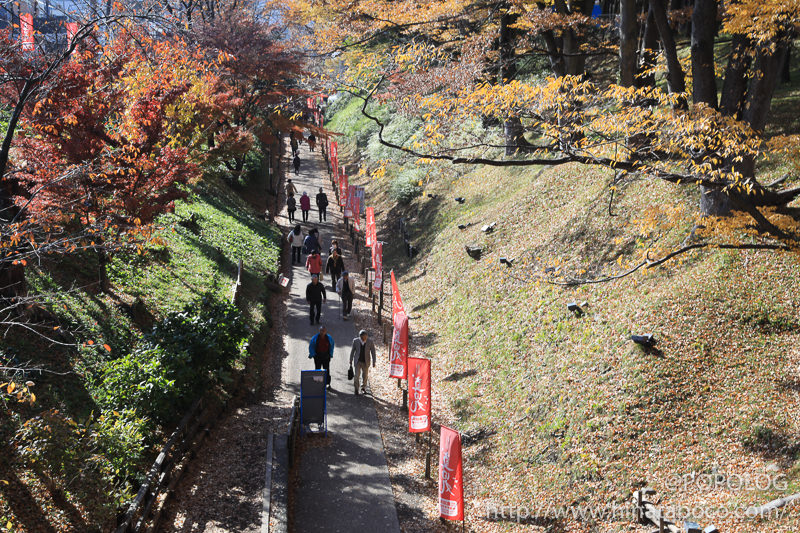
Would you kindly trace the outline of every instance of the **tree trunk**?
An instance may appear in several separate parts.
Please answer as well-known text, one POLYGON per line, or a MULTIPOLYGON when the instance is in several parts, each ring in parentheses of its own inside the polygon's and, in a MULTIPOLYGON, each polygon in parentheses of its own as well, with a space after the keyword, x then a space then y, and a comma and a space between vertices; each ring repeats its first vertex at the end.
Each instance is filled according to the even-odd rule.
POLYGON ((97 249, 98 261, 98 273, 101 292, 108 293, 110 290, 110 283, 108 275, 108 270, 107 268, 110 261, 107 252, 103 249, 97 249))
POLYGON ((635 85, 635 80, 637 57, 637 47, 638 41, 636 0, 621 0, 620 29, 619 76, 621 85, 625 87, 631 87, 635 85))
POLYGON ((769 46, 764 46, 758 51, 755 64, 755 73, 751 79, 747 92, 747 102, 741 118, 749 123, 754 130, 761 132, 765 128, 775 89, 778 83, 779 73, 779 68, 788 49, 787 43, 777 44, 775 51, 771 51, 769 46))
POLYGON ((664 4, 664 0, 650 0, 649 5, 659 32, 660 39, 663 47, 667 65, 667 74, 669 90, 672 93, 683 93, 686 89, 684 72, 679 60, 677 53, 673 30, 669 24, 666 9, 664 4))
POLYGON ((731 52, 725 73, 720 104, 721 111, 726 115, 740 119, 747 87, 746 75, 750 64, 749 41, 744 35, 737 34, 733 39, 731 52))
MULTIPOLYGON (((26 80, 21 91, 14 109, 9 118, 6 130, 0 150, 0 224, 4 224, 14 220, 18 213, 18 209, 14 203, 13 198, 17 184, 16 180, 10 178, 7 174, 7 170, 11 147, 18 123, 25 105, 36 84, 30 80, 26 80)), ((12 297, 26 294, 27 288, 24 273, 24 267, 20 264, 14 265, 9 261, 0 259, 0 296, 7 297, 12 297)), ((8 248, 4 251, 13 253, 14 248, 8 248)))
MULTIPOLYGON (((762 132, 766 124, 768 117, 774 92, 779 80, 779 68, 788 49, 787 43, 777 45, 779 46, 772 52, 767 45, 760 49, 756 57, 755 70, 748 86, 746 102, 741 119, 746 122, 757 132, 762 132)), ((745 157, 740 161, 734 163, 734 168, 745 178, 755 178, 755 160, 751 157, 745 157)))
POLYGON ((691 50, 693 85, 692 95, 694 103, 704 103, 713 108, 717 109, 717 91, 714 58, 714 43, 716 31, 717 0, 695 0, 694 9, 692 16, 691 50))
POLYGON ((548 51, 548 55, 553 73, 557 77, 561 77, 566 75, 566 66, 563 55, 558 45, 557 39, 552 31, 546 31, 541 33, 548 51))
POLYGON ((701 212, 706 216, 718 216, 720 217, 731 215, 731 200, 728 194, 719 189, 700 186, 701 193, 700 204, 701 212))
POLYGON ((785 84, 791 83, 791 46, 789 46, 786 51, 782 64, 781 71, 781 82, 785 84))
POLYGON ((648 11, 643 39, 643 47, 641 61, 641 70, 647 74, 641 73, 637 81, 637 86, 642 87, 650 86, 651 87, 655 86, 655 70, 657 58, 658 35, 653 10, 648 11))
MULTIPOLYGON (((566 70, 569 75, 581 75, 585 73, 586 55, 581 53, 581 47, 582 41, 574 31, 567 28, 564 32, 564 40, 563 51, 565 55, 566 66, 566 70)), ((579 2, 573 2, 571 12, 578 12, 586 16, 591 15, 594 4, 594 0, 583 0, 579 2)), ((559 4, 566 14, 569 9, 564 5, 563 0, 559 0, 556 4, 558 9, 559 4)))
MULTIPOLYGON (((499 83, 504 84, 514 80, 517 74, 516 56, 513 46, 513 29, 509 27, 516 21, 516 15, 512 15, 505 11, 500 18, 499 40, 498 38, 500 56, 499 75, 499 83)), ((512 156, 522 149, 530 147, 524 137, 524 128, 519 117, 508 117, 503 124, 505 144, 505 152, 507 156, 512 156)))
POLYGON ((20 296, 24 296, 27 292, 27 286, 24 273, 24 268, 21 264, 13 265, 7 261, 0 263, 0 297, 5 298, 12 298, 20 296))

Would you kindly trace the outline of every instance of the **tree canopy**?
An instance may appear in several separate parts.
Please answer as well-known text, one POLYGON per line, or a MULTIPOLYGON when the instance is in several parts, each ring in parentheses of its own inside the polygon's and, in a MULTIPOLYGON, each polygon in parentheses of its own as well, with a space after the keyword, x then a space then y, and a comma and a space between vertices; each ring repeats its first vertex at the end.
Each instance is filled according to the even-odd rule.
POLYGON ((776 157, 796 159, 799 132, 768 133, 771 102, 790 60, 790 50, 800 23, 800 3, 744 0, 738 2, 641 0, 606 1, 594 11, 594 1, 568 1, 324 2, 290 2, 288 14, 303 31, 297 31, 299 43, 327 61, 328 69, 322 80, 330 91, 347 91, 363 99, 363 113, 380 124, 381 143, 425 161, 502 166, 581 164, 611 169, 614 173, 609 192, 633 180, 660 180, 699 191, 693 229, 679 248, 655 249, 642 260, 646 267, 689 250, 713 246, 797 250, 800 228, 794 203, 800 192, 800 182, 794 172, 772 179, 761 170, 776 157), (424 121, 424 135, 401 142, 387 136, 373 105, 379 103, 424 121), (473 121, 497 125, 497 134, 476 138, 467 134, 473 121))

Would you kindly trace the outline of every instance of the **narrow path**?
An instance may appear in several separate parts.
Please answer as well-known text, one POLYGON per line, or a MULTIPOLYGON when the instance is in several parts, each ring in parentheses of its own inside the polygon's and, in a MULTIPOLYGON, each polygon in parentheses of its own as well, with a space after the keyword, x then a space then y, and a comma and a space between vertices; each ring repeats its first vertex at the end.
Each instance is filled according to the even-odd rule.
MULTIPOLYGON (((295 532, 344 532, 361 531, 391 533, 400 531, 377 415, 371 394, 356 396, 347 375, 350 346, 357 333, 353 320, 345 321, 341 318, 339 298, 334 291, 329 291, 327 303, 323 305, 321 324, 326 326, 336 343, 331 366, 333 392, 328 392, 328 436, 305 436, 298 468, 298 485, 294 491, 293 523, 295 532)), ((303 266, 294 266, 291 271, 290 294, 287 309, 284 373, 285 386, 290 392, 299 395, 300 370, 314 369, 313 361, 308 358, 308 342, 320 327, 309 325, 308 307, 305 301, 305 288, 310 279, 303 266)), ((290 175, 300 192, 305 191, 313 198, 320 187, 324 187, 332 204, 335 200, 321 154, 311 153, 304 147, 301 153, 302 162, 300 175, 290 175)), ((340 210, 334 205, 330 205, 327 223, 320 223, 313 201, 309 223, 303 224, 304 234, 312 227, 319 227, 323 248, 326 252, 332 238, 338 238, 344 249, 346 263, 357 270, 350 254, 340 210)), ((379 379, 387 374, 387 359, 379 353, 378 366, 371 370, 370 380, 379 379)), ((363 291, 363 280, 356 276, 357 291, 363 291)), ((330 287, 330 279, 325 277, 326 289, 330 287)), ((376 348, 380 351, 380 343, 376 341, 376 348)))

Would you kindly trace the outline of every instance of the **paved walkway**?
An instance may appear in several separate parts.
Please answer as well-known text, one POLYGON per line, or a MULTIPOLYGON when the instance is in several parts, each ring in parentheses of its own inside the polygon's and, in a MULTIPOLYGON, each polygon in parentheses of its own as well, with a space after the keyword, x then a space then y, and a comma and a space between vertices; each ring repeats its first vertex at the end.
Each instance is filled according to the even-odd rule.
MULTIPOLYGON (((328 392, 328 437, 309 436, 299 463, 299 480, 294 507, 294 531, 299 532, 351 532, 355 531, 387 533, 400 532, 399 524, 376 412, 371 394, 354 396, 353 383, 347 379, 349 349, 357 333, 352 320, 345 321, 341 319, 340 300, 334 291, 328 291, 328 301, 323 306, 321 324, 327 327, 335 342, 335 350, 331 365, 333 392, 328 392)), ((305 289, 310 277, 303 266, 294 266, 291 271, 290 294, 287 304, 285 347, 287 354, 283 373, 286 388, 299 396, 300 370, 314 369, 313 360, 308 359, 308 343, 320 326, 309 326, 308 306, 305 301, 305 289)), ((290 176, 300 192, 307 191, 312 200, 309 222, 302 224, 305 234, 312 227, 319 227, 323 249, 326 253, 331 239, 337 237, 345 252, 347 267, 355 267, 344 241, 346 237, 340 210, 334 205, 329 206, 328 223, 319 223, 314 198, 320 186, 324 186, 330 202, 334 204, 335 199, 320 151, 312 153, 304 145, 301 149, 301 172, 290 176)), ((371 369, 370 379, 380 379, 387 374, 387 358, 381 354, 380 342, 375 343, 379 352, 377 368, 371 369)), ((280 222, 288 225, 284 209, 280 222)), ((355 279, 359 291, 363 286, 359 277, 355 279)), ((330 288, 330 279, 325 276, 326 290, 330 288)))

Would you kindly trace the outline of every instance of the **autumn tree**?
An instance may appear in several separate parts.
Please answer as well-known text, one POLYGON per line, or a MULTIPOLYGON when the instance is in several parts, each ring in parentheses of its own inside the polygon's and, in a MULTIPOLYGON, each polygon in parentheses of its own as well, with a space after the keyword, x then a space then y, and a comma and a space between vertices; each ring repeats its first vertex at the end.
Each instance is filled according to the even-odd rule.
POLYGON ((188 90, 188 85, 179 75, 179 59, 171 62, 173 76, 150 76, 142 86, 140 75, 142 56, 149 52, 143 46, 158 48, 162 44, 124 30, 103 47, 95 38, 85 40, 72 60, 62 67, 59 77, 42 90, 42 97, 24 118, 25 132, 18 142, 15 169, 23 190, 14 200, 38 221, 54 227, 74 228, 77 242, 72 244, 70 251, 81 245, 98 253, 102 288, 109 289, 105 271, 111 249, 145 234, 149 224, 177 199, 186 195, 177 187, 198 176, 198 165, 190 160, 187 148, 170 144, 167 112, 188 90))
MULTIPOLYGON (((721 5, 713 0, 688 2, 689 10, 670 11, 666 0, 607 2, 606 20, 588 17, 588 3, 517 2, 480 4, 498 15, 503 75, 490 75, 498 47, 487 39, 481 52, 471 51, 470 72, 452 84, 441 72, 463 72, 464 43, 474 43, 494 31, 492 24, 470 25, 474 6, 445 1, 445 11, 431 3, 363 2, 296 6, 298 23, 313 19, 315 32, 336 45, 326 47, 344 54, 346 69, 330 79, 331 86, 350 91, 364 100, 363 113, 379 124, 381 143, 424 160, 500 166, 582 164, 614 169, 617 184, 634 179, 659 180, 699 189, 699 209, 694 231, 677 250, 662 250, 661 259, 706 246, 797 249, 799 220, 790 205, 800 193, 795 177, 766 185, 757 179, 758 164, 769 156, 794 154, 798 147, 794 137, 764 138, 772 98, 800 17, 800 4, 774 1, 760 2, 748 0, 721 5), (370 110, 370 102, 381 102, 424 121, 426 137, 399 144, 383 136, 384 125, 370 110), (498 154, 496 141, 459 143, 458 125, 488 118, 513 126, 501 144, 505 157, 498 154), (555 36, 561 47, 544 47, 554 69, 548 78, 509 76, 516 59, 542 51, 535 44, 555 36), (721 34, 732 36, 732 53, 720 64, 714 53, 721 34), (677 47, 681 31, 689 31, 690 49, 688 69, 680 62, 677 47), (610 66, 608 51, 616 48, 618 59, 610 77, 599 74, 610 66)), ((661 260, 648 255, 644 263, 653 265, 661 260)), ((325 51, 321 41, 307 40, 325 51)))
POLYGON ((236 178, 242 174, 248 154, 255 148, 262 149, 275 146, 281 131, 286 132, 293 126, 293 117, 286 111, 288 103, 302 94, 295 81, 302 74, 301 63, 281 42, 280 30, 239 9, 218 12, 213 22, 195 26, 198 30, 197 44, 208 61, 213 61, 216 66, 215 97, 212 113, 214 124, 207 130, 210 161, 222 163, 230 174, 236 178))

